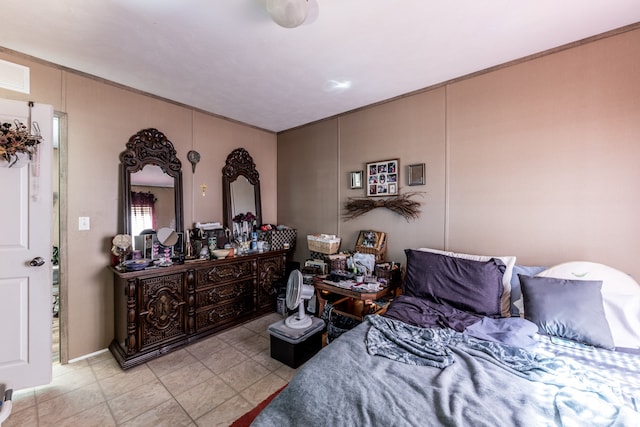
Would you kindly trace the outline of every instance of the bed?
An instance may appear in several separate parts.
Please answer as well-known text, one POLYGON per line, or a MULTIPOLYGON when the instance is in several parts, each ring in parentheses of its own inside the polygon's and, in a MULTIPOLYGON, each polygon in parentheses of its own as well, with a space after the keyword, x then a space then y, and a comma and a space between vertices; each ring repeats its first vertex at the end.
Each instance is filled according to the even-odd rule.
POLYGON ((601 264, 579 262, 563 264, 549 268, 517 265, 515 257, 489 257, 421 249, 407 251, 407 266, 402 295, 394 300, 384 316, 368 316, 363 323, 340 336, 300 368, 289 384, 254 420, 253 426, 436 426, 529 426, 640 425, 640 286, 629 276, 601 264))

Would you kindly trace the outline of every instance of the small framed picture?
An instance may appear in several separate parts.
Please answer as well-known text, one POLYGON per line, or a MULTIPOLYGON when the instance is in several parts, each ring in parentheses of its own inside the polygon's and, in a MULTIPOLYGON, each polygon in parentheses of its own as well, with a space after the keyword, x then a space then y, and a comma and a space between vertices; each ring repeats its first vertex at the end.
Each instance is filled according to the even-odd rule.
POLYGON ((368 163, 366 165, 367 196, 392 196, 398 194, 398 188, 397 183, 399 182, 398 159, 393 159, 391 160, 387 160, 368 163))
POLYGON ((425 166, 424 162, 419 164, 413 164, 408 166, 408 185, 411 186, 421 185, 425 185, 425 166))
POLYGON ((385 233, 371 230, 362 230, 359 234, 356 245, 357 246, 379 250, 381 249, 385 239, 385 233))
POLYGON ((353 171, 349 173, 350 177, 350 189, 358 189, 363 188, 363 171, 353 171))

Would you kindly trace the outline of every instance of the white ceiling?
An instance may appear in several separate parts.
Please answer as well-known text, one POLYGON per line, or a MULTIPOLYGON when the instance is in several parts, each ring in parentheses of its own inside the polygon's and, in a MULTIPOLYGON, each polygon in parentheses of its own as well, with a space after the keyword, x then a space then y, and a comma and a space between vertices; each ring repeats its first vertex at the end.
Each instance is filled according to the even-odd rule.
POLYGON ((310 0, 310 16, 302 26, 292 29, 280 27, 272 21, 263 6, 263 0, 2 0, 3 19, 0 28, 0 46, 20 52, 264 129, 278 132, 407 93, 480 70, 640 21, 640 2, 632 0, 310 0), (334 82, 348 82, 350 88, 339 88, 334 82))

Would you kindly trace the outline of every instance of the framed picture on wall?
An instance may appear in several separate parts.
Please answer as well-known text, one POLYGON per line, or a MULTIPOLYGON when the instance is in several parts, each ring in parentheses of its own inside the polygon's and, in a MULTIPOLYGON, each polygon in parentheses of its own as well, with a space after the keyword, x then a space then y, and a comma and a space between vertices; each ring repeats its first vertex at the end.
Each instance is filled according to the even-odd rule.
POLYGON ((349 188, 352 189, 359 189, 363 188, 363 183, 362 181, 363 173, 360 169, 360 171, 353 171, 349 173, 350 179, 350 184, 349 188))
POLYGON ((399 171, 398 164, 398 159, 380 161, 372 162, 366 164, 366 174, 367 196, 375 197, 376 196, 392 196, 398 194, 399 171))
POLYGON ((418 164, 413 164, 408 166, 408 185, 411 186, 421 185, 425 185, 425 163, 418 164))

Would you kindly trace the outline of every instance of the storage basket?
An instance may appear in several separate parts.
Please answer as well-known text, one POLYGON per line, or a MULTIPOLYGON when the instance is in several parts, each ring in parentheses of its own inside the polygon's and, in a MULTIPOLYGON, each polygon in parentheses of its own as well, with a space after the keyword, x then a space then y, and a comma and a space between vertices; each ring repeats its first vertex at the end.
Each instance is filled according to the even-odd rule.
POLYGON ((386 233, 367 230, 368 231, 361 231, 357 242, 355 246, 355 252, 375 255, 375 263, 382 263, 386 261, 387 241, 386 237, 386 233), (376 240, 374 244, 365 244, 367 240, 366 235, 370 233, 374 233, 376 237, 376 240))
POLYGON ((327 343, 330 343, 344 333, 352 329, 361 323, 354 319, 334 312, 332 304, 327 303, 321 316, 327 323, 327 343))
POLYGON ((307 235, 308 249, 311 251, 318 252, 324 254, 334 254, 338 252, 340 245, 341 238, 334 235, 319 234, 321 235, 307 235))
POLYGON ((277 229, 273 230, 260 231, 259 233, 260 239, 269 243, 271 250, 280 250, 284 249, 285 244, 289 244, 289 248, 291 249, 295 248, 297 235, 297 230, 292 228, 287 228, 280 230, 277 229))
POLYGON ((379 279, 384 279, 387 284, 392 283, 401 283, 401 267, 400 263, 393 263, 381 264, 376 264, 374 271, 374 275, 379 279), (390 268, 384 268, 386 267, 392 267, 390 268))
POLYGON ((347 270, 347 260, 348 256, 344 254, 337 254, 335 255, 330 255, 325 257, 325 262, 327 262, 329 266, 329 272, 338 271, 343 271, 347 270))

